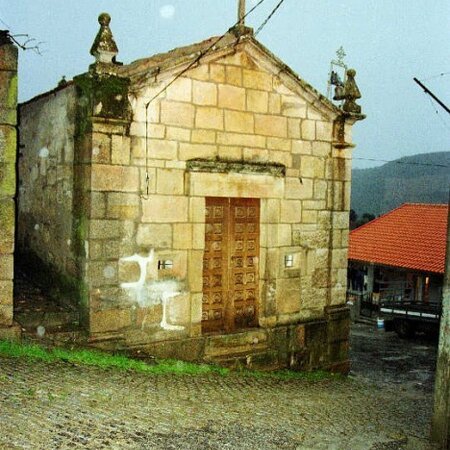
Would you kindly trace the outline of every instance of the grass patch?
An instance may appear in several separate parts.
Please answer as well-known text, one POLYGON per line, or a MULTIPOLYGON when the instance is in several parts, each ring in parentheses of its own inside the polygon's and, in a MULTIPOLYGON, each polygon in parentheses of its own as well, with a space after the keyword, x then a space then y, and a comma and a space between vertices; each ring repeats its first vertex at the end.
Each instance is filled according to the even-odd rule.
POLYGON ((57 359, 51 355, 49 351, 37 345, 32 345, 22 344, 5 340, 1 340, 0 343, 0 355, 10 357, 23 357, 41 360, 47 362, 51 362, 57 359))
POLYGON ((9 341, 0 341, 0 356, 26 358, 48 362, 62 361, 74 364, 133 371, 154 374, 201 375, 215 373, 213 374, 226 375, 229 373, 229 369, 205 364, 197 364, 176 360, 161 360, 153 364, 149 364, 143 361, 133 359, 123 355, 105 353, 100 351, 83 349, 76 349, 72 350, 61 348, 47 349, 38 345, 32 344, 26 344, 9 341))
POLYGON ((198 364, 177 360, 159 360, 151 364, 122 355, 107 353, 95 350, 54 348, 48 349, 38 345, 21 343, 4 340, 0 340, 0 356, 15 358, 26 358, 43 361, 48 363, 62 361, 78 365, 93 366, 108 369, 113 369, 153 374, 200 375, 214 374, 226 376, 231 373, 241 376, 257 378, 269 378, 283 380, 300 380, 312 382, 317 382, 325 380, 345 379, 343 375, 322 371, 304 372, 285 370, 280 370, 271 372, 243 369, 233 371, 227 368, 206 364, 198 364))

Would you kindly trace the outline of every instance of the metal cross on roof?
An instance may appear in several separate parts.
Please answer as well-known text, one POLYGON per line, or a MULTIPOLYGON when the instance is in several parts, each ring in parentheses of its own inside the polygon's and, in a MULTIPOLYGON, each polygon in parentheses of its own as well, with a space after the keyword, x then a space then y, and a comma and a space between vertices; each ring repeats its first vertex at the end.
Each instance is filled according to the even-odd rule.
POLYGON ((344 59, 346 55, 346 54, 342 45, 336 52, 337 60, 338 62, 343 64, 344 63, 344 59))

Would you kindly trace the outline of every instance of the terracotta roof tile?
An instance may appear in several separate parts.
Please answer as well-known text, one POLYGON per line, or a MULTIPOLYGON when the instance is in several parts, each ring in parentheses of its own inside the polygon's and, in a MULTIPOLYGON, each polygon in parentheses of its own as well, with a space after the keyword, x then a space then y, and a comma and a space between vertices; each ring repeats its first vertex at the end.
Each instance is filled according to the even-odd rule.
POLYGON ((349 251, 349 259, 416 270, 439 273, 444 273, 447 233, 448 205, 424 204, 404 204, 398 208, 350 232, 349 251))

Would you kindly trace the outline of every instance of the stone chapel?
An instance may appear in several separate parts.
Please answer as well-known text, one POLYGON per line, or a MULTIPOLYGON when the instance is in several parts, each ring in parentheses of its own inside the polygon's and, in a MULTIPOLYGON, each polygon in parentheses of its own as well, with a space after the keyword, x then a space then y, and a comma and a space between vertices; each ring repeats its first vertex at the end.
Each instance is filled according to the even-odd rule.
POLYGON ((20 105, 20 136, 18 226, 18 245, 21 256, 37 262, 35 266, 50 269, 65 295, 60 298, 76 308, 86 344, 110 350, 143 352, 154 356, 269 369, 276 368, 348 370, 349 311, 345 303, 352 149, 351 130, 355 122, 364 118, 356 101, 354 71, 348 72, 344 105, 340 108, 321 95, 254 38, 252 29, 240 24, 222 36, 125 64, 115 62, 118 51, 110 26, 110 17, 105 13, 99 16, 100 29, 90 51, 95 60, 86 73, 20 105))

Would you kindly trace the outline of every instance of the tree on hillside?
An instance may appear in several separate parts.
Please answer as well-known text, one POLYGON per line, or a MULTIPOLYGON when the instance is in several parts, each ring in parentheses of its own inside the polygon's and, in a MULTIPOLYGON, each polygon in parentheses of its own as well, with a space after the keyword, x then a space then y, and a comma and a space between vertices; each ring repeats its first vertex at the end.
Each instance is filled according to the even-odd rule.
POLYGON ((364 212, 360 218, 359 219, 357 214, 352 208, 350 211, 350 215, 349 219, 350 223, 350 230, 352 230, 361 226, 375 219, 376 217, 374 214, 365 212, 365 214, 364 212))

